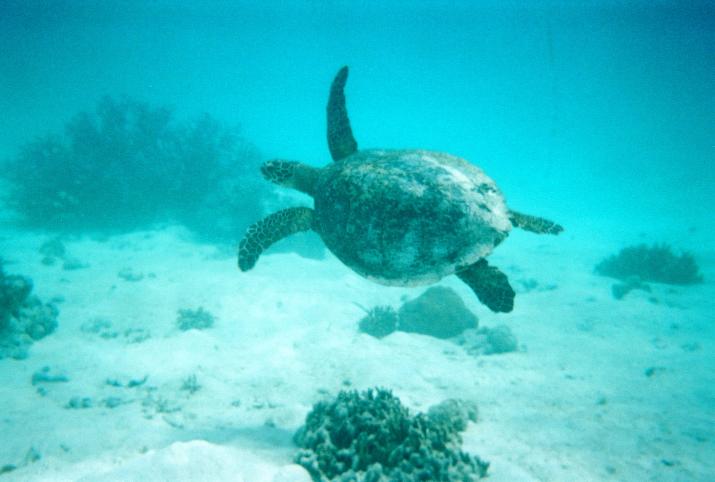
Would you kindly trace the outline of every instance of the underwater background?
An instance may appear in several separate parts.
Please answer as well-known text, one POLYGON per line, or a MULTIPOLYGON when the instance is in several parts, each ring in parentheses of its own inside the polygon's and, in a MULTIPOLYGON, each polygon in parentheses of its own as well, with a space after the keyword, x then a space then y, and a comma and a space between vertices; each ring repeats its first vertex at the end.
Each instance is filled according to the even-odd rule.
MULTIPOLYGON (((715 247, 715 4, 706 1, 478 2, 459 1, 369 2, 8 1, 0 3, 0 442, 0 480, 269 480, 475 480, 487 473, 491 480, 713 480, 715 476, 715 247), (316 234, 302 234, 278 243, 246 274, 236 268, 236 246, 251 223, 280 208, 311 205, 311 199, 262 179, 260 163, 273 158, 297 160, 317 167, 330 164, 324 115, 331 80, 342 65, 351 67, 345 97, 359 148, 417 148, 448 152, 479 165, 498 184, 511 208, 558 221, 566 230, 556 238, 514 231, 489 259, 507 274, 517 293, 513 313, 493 314, 454 275, 439 282, 440 291, 380 286, 358 276, 327 251, 316 234), (308 414, 330 414, 330 402, 392 419, 364 427, 359 416, 347 423, 361 433, 377 432, 365 448, 343 439, 353 456, 336 455, 329 470, 318 456, 308 414), (383 432, 397 425, 417 430, 434 458, 394 469, 378 448, 395 442, 383 432), (420 415, 448 400, 458 422, 424 416, 447 434, 439 444, 418 430, 420 415)), ((409 446, 384 449, 410 461, 409 446)))

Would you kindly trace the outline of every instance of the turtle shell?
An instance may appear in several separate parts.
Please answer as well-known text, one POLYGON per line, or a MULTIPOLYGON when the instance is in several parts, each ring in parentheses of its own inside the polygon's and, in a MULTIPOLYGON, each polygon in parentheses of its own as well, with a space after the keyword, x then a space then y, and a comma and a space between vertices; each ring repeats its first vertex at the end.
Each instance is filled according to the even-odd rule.
POLYGON ((496 185, 482 170, 463 159, 448 154, 421 150, 361 150, 324 168, 315 188, 315 230, 320 234, 326 245, 341 261, 365 277, 386 285, 411 286, 432 283, 486 256, 508 235, 511 225, 504 199, 496 185))

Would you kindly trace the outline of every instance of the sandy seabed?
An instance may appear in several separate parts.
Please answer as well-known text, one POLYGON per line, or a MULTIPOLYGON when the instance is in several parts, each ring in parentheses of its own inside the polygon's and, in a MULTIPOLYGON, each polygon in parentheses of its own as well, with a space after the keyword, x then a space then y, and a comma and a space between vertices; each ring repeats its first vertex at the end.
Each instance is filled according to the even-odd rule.
POLYGON ((612 281, 592 274, 595 263, 621 246, 579 242, 569 235, 547 239, 516 232, 489 260, 507 273, 518 292, 515 311, 507 315, 491 314, 455 276, 441 282, 455 290, 479 317, 481 326, 508 325, 520 341, 517 353, 475 357, 451 341, 398 332, 378 340, 356 330, 364 308, 386 303, 395 307, 425 290, 380 287, 355 275, 329 254, 321 261, 286 252, 264 256, 250 273, 239 273, 233 251, 195 243, 183 230, 172 227, 97 240, 82 238, 65 240, 68 253, 89 266, 75 270, 43 265, 38 249, 50 236, 3 229, 0 236, 6 272, 30 276, 41 300, 59 299, 59 325, 55 333, 32 345, 27 360, 0 359, 0 465, 13 464, 19 467, 0 476, 1 481, 213 480, 294 482, 310 480, 306 472, 291 463, 296 450, 291 437, 315 402, 333 397, 341 389, 389 388, 414 412, 449 398, 465 398, 478 403, 480 420, 466 429, 463 448, 490 462, 490 481, 706 481, 715 479, 715 296, 713 259, 703 261, 706 283, 687 287, 652 285, 652 292, 632 291, 620 302, 611 296, 612 281), (176 326, 177 310, 202 307, 217 317, 212 329, 182 331, 176 326), (32 376, 44 369, 69 381, 32 383, 32 376))

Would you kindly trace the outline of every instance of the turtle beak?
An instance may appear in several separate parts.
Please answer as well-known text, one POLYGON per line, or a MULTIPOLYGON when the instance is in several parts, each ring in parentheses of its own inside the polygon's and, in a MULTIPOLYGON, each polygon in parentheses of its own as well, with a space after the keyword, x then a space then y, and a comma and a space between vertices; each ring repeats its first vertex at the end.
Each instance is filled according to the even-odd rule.
POLYGON ((260 169, 262 174, 265 179, 274 183, 292 188, 291 182, 293 178, 295 169, 298 163, 294 161, 289 161, 277 159, 273 159, 263 163, 260 169))
POLYGON ((270 181, 271 179, 270 172, 272 171, 271 166, 272 161, 267 161, 262 164, 260 168, 261 173, 265 179, 270 181))

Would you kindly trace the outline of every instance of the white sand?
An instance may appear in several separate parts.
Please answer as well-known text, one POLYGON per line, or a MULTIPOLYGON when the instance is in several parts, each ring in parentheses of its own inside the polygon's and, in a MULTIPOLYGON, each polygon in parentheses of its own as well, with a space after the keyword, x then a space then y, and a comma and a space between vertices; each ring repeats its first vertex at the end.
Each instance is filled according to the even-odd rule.
POLYGON ((181 229, 168 229, 98 240, 67 240, 68 252, 91 266, 74 271, 41 265, 38 249, 48 236, 4 231, 0 238, 6 272, 30 275, 42 300, 62 295, 58 331, 32 346, 27 360, 0 359, 0 464, 21 464, 31 448, 42 457, 0 477, 1 481, 66 480, 165 480, 308 481, 305 471, 291 464, 295 449, 290 439, 315 401, 334 396, 340 388, 387 387, 417 412, 452 396, 476 400, 481 420, 464 433, 464 448, 491 462, 490 481, 711 480, 715 477, 715 300, 713 256, 703 261, 707 283, 691 287, 653 286, 653 293, 635 291, 619 302, 610 295, 611 280, 592 275, 593 264, 622 245, 598 240, 598 235, 570 232, 556 239, 515 232, 491 259, 519 287, 526 278, 538 281, 537 289, 518 293, 513 314, 493 315, 454 276, 441 282, 455 289, 486 326, 507 323, 523 347, 518 353, 473 358, 452 342, 397 332, 380 341, 356 332, 363 306, 390 304, 398 308, 402 296, 415 297, 424 289, 384 288, 356 276, 331 256, 317 261, 290 254, 265 255, 251 273, 239 273, 233 253, 194 243, 181 229), (175 325, 177 309, 203 306, 217 317, 212 329, 181 332, 175 325), (69 376, 69 382, 31 385, 31 375, 43 367, 69 376), (106 319, 117 337, 108 339, 86 331, 86 322, 106 319), (66 409, 71 397, 91 398, 90 408, 66 409), (116 276, 125 267, 146 277, 131 283, 116 276), (192 374, 201 388, 193 394, 181 387, 192 374), (102 401, 112 397, 121 404, 109 409, 102 401), (131 388, 125 385, 148 376, 145 383, 131 388))

